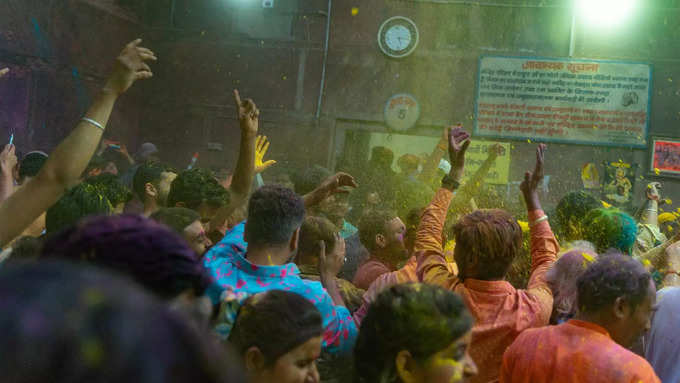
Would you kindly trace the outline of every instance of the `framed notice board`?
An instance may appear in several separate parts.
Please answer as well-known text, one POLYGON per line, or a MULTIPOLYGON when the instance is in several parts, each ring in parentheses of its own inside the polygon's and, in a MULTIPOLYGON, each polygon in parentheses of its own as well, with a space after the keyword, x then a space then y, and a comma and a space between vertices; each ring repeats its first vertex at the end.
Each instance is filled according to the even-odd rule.
POLYGON ((474 133, 478 136, 508 139, 646 148, 648 144, 649 114, 651 101, 652 69, 650 64, 612 61, 527 57, 482 56, 479 61, 475 108, 475 122, 474 133))

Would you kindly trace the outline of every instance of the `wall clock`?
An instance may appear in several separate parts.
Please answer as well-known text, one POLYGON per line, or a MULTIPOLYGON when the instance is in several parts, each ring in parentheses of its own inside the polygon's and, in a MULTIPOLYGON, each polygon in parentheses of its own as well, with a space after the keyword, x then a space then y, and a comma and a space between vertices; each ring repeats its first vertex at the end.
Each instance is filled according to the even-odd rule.
POLYGON ((397 131, 405 131, 413 127, 420 117, 420 105, 413 95, 402 93, 404 94, 395 94, 389 98, 385 106, 384 114, 385 122, 390 129, 397 131))
POLYGON ((383 53, 390 57, 397 58, 402 58, 411 54, 417 47, 419 40, 419 34, 417 26, 411 19, 401 16, 395 16, 386 20, 380 27, 378 34, 378 43, 380 48, 383 53))

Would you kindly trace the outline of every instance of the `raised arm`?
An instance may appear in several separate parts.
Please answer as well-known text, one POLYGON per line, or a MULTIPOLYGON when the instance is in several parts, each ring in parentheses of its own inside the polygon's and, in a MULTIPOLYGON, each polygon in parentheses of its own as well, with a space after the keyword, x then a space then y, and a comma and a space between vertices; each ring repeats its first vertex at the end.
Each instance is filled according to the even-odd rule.
MULTIPOLYGON (((423 165, 423 169, 419 178, 419 180, 429 185, 433 180, 436 175, 439 164, 444 155, 446 154, 448 146, 448 135, 450 128, 445 128, 442 136, 436 147, 434 148, 432 152, 428 157, 423 165)), ((460 123, 457 127, 461 127, 460 123)))
MULTIPOLYGON (((13 172, 17 162, 17 158, 15 154, 15 147, 11 142, 5 146, 3 150, 0 154, 0 202, 6 200, 14 191, 14 177, 13 172)), ((9 68, 0 69, 0 78, 4 77, 5 75, 9 73, 9 68)))
POLYGON ((538 192, 538 187, 544 177, 545 144, 540 144, 536 151, 536 164, 533 172, 527 171, 524 180, 520 186, 527 206, 530 229, 532 265, 531 274, 527 289, 541 301, 544 313, 549 319, 552 308, 552 293, 546 281, 545 275, 555 261, 559 248, 558 244, 548 222, 548 218, 542 209, 538 192))
POLYGON ((480 189, 484 182, 486 176, 498 157, 503 153, 504 149, 499 143, 489 147, 489 149, 487 158, 469 180, 464 184, 461 187, 457 192, 452 202, 453 207, 460 208, 469 203, 473 197, 480 189))
POLYGON ((358 187, 358 185, 352 176, 346 173, 340 172, 323 181, 315 190, 303 196, 304 203, 306 209, 317 205, 327 198, 334 194, 345 193, 348 192, 342 188, 349 187, 354 188, 358 187))
POLYGON ((17 158, 15 152, 15 146, 12 144, 7 144, 0 154, 0 202, 6 200, 14 191, 14 170, 17 164, 17 158))
POLYGON ((241 133, 239 155, 230 189, 230 201, 228 205, 221 208, 212 219, 210 223, 210 228, 214 228, 221 227, 234 211, 247 202, 254 176, 255 168, 255 143, 259 126, 259 110, 255 104, 251 99, 241 100, 238 90, 234 90, 234 99, 238 116, 241 133))
POLYGON ((663 287, 680 286, 680 242, 676 240, 676 242, 666 248, 665 252, 666 256, 666 267, 662 270, 664 276, 663 283, 663 287))
POLYGON ((418 259, 417 276, 423 282, 438 285, 447 288, 452 288, 458 281, 457 277, 449 272, 443 250, 442 235, 447 212, 453 195, 453 191, 459 187, 464 171, 465 153, 470 143, 469 139, 470 135, 460 127, 453 127, 449 129, 448 140, 449 155, 451 163, 451 170, 442 182, 442 187, 438 190, 429 206, 424 210, 416 236, 415 249, 418 259))
POLYGON ((350 354, 357 338, 358 330, 350 313, 346 307, 338 288, 336 277, 344 262, 345 254, 345 241, 337 234, 334 250, 327 255, 325 243, 320 243, 319 271, 322 284, 328 294, 320 293, 318 307, 323 317, 324 331, 322 345, 325 350, 332 354, 350 354))
POLYGON ((343 265, 346 254, 346 247, 345 240, 336 232, 335 244, 333 251, 328 254, 326 252, 326 246, 324 241, 320 241, 319 265, 320 279, 322 284, 328 293, 335 305, 346 307, 344 300, 343 300, 338 287, 336 278, 343 265))
POLYGON ((106 84, 97 96, 84 117, 52 153, 40 172, 24 186, 0 205, 0 216, 13 218, 3 220, 0 224, 0 246, 3 246, 17 236, 41 214, 57 201, 67 189, 76 184, 98 145, 117 98, 132 86, 135 81, 152 77, 152 71, 145 61, 157 59, 151 50, 139 46, 141 38, 128 44, 117 58, 113 71, 106 84))

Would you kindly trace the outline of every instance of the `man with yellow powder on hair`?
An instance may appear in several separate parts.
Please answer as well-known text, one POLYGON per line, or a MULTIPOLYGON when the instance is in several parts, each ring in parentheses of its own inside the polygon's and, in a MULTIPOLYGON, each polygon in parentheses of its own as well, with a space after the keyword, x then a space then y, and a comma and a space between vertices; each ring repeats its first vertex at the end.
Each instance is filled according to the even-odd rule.
POLYGON ((544 276, 555 261, 559 248, 539 200, 538 186, 542 180, 545 145, 540 145, 537 150, 537 162, 534 172, 527 172, 521 187, 527 204, 531 236, 532 270, 527 290, 518 290, 505 280, 509 268, 519 251, 522 243, 522 231, 516 220, 507 212, 500 210, 478 210, 462 217, 453 228, 455 243, 454 257, 458 270, 454 273, 448 267, 443 248, 442 234, 447 212, 464 172, 465 152, 469 144, 469 134, 458 127, 449 131, 449 153, 452 167, 430 205, 425 209, 416 237, 415 249, 418 259, 417 275, 422 282, 441 286, 460 294, 475 320, 470 347, 470 354, 479 368, 479 375, 470 379, 472 383, 498 382, 503 352, 524 329, 548 325, 552 311, 553 301, 552 293, 544 276))
POLYGON ((680 231, 679 228, 680 224, 679 220, 680 216, 677 212, 664 212, 658 216, 659 229, 667 238, 671 238, 680 231))

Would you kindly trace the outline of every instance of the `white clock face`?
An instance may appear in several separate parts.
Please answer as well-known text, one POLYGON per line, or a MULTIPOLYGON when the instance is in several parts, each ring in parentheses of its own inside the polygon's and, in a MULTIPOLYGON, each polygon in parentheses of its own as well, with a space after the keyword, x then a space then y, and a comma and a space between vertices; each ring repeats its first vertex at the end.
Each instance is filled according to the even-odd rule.
POLYGON ((391 50, 396 51, 402 51, 406 50, 409 46, 412 40, 411 33, 405 26, 401 25, 395 25, 388 29, 385 35, 385 41, 387 45, 391 50))
POLYGON ((395 16, 385 21, 381 26, 378 32, 378 43, 381 50, 388 56, 395 58, 401 58, 410 55, 417 47, 419 39, 419 34, 418 29, 413 21, 403 16, 395 16))

